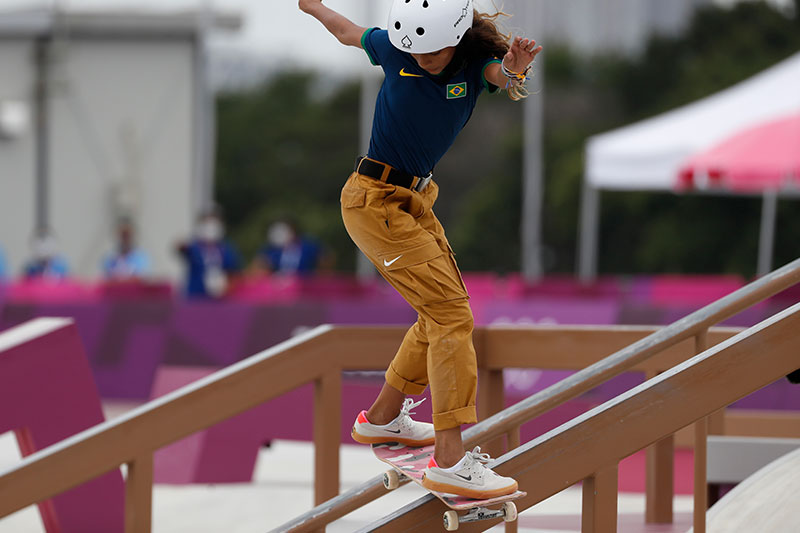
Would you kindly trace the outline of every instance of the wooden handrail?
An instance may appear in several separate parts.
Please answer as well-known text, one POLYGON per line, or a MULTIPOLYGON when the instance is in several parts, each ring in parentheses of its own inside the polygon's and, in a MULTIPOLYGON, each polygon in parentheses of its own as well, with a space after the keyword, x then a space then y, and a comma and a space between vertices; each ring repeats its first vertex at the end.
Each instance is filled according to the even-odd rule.
MULTIPOLYGON (((650 359, 661 359, 666 351, 750 307, 800 282, 800 258, 747 285, 664 328, 631 343, 605 359, 590 365, 563 380, 466 430, 463 436, 466 448, 494 440, 510 430, 582 394, 624 372, 640 368, 650 359)), ((380 477, 376 477, 350 490, 283 525, 274 531, 306 532, 314 530, 341 517, 372 500, 372 496, 380 492, 380 477)), ((523 330, 518 329, 495 339, 476 339, 476 344, 482 347, 478 357, 491 357, 491 364, 503 354, 516 353, 531 353, 530 340, 523 339, 523 330)), ((562 343, 560 352, 580 357, 582 352, 570 348, 567 336, 563 335, 558 339, 550 339, 555 343, 562 343)), ((518 358, 510 358, 506 367, 514 367, 518 358)), ((672 366, 664 363, 657 370, 663 370, 672 366)))
MULTIPOLYGON (((318 390, 333 390, 332 397, 337 395, 336 375, 342 370, 384 370, 405 332, 405 327, 342 327, 322 326, 302 336, 294 338, 144 405, 116 419, 94 427, 30 456, 0 475, 0 516, 5 516, 37 501, 41 501, 126 463, 132 465, 157 449, 310 382, 316 382, 318 390)), ((475 333, 491 346, 508 345, 508 349, 481 356, 481 368, 498 370, 511 365, 523 367, 576 369, 652 332, 657 328, 613 326, 603 327, 561 326, 532 329, 508 328, 479 328, 475 333), (564 360, 560 355, 566 347, 580 351, 583 357, 564 360), (531 358, 526 346, 533 343, 540 349, 539 356, 531 358)), ((325 457, 316 457, 319 463, 338 465, 338 421, 338 416, 317 409, 318 438, 330 440, 327 446, 318 446, 325 457)), ((321 469, 317 498, 320 503, 334 496, 338 490, 338 469, 321 469)), ((667 352, 661 364, 668 365, 692 355, 687 346, 667 352)), ((711 336, 716 342, 732 336, 737 329, 719 327, 711 336)), ((143 502, 143 489, 128 487, 129 501, 143 502)), ((321 399, 317 404, 335 407, 336 402, 321 399)), ((368 491, 368 501, 373 501, 380 491, 368 491)), ((645 373, 651 366, 644 364, 634 369, 645 373)))
POLYGON ((691 338, 701 332, 759 302, 800 282, 800 258, 736 291, 667 326, 600 361, 587 367, 540 392, 491 417, 482 423, 466 430, 463 436, 466 447, 498 437, 513 426, 518 426, 632 368, 675 344, 691 338))
MULTIPOLYGON (((491 465, 500 474, 514 476, 529 494, 516 504, 522 509, 526 509, 594 474, 605 465, 616 465, 620 460, 771 383, 797 368, 800 339, 796 334, 800 324, 800 304, 797 304, 666 372, 504 455, 491 465)), ((361 531, 430 531, 440 523, 442 505, 431 496, 426 496, 374 523, 361 531)), ((490 523, 464 525, 459 529, 467 532, 484 530, 490 523)))
POLYGON ((0 476, 0 518, 38 501, 46 499, 96 477, 122 464, 131 462, 172 442, 231 417, 296 387, 298 374, 304 382, 313 381, 334 367, 335 362, 323 356, 334 332, 331 326, 322 326, 305 334, 289 340, 259 354, 155 400, 116 419, 86 430, 25 458, 0 476), (308 365, 309 359, 315 361, 315 365, 308 365))

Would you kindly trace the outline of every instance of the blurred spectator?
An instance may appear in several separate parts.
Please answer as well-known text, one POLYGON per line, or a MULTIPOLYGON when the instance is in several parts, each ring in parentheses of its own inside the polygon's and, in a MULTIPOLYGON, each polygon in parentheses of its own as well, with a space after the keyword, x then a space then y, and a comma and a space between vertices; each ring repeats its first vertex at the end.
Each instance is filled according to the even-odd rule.
POLYGON ((58 252, 56 240, 48 230, 39 230, 31 243, 32 258, 25 264, 24 271, 24 277, 29 280, 34 279, 64 279, 68 274, 68 266, 66 260, 58 252))
POLYGON ((282 219, 273 223, 269 228, 267 234, 267 244, 260 250, 257 260, 261 262, 262 267, 270 272, 282 274, 292 274, 309 275, 316 271, 320 258, 320 246, 312 240, 299 234, 297 227, 291 220, 282 219))
POLYGON ((149 273, 150 265, 150 260, 147 254, 135 245, 135 233, 133 225, 130 221, 125 219, 118 223, 116 249, 104 259, 102 267, 105 278, 112 281, 118 281, 139 280, 143 278, 149 273))
POLYGON ((7 275, 7 270, 5 258, 2 248, 0 248, 0 282, 4 281, 6 279, 7 275))
POLYGON ((218 298, 224 296, 227 291, 231 276, 240 270, 240 260, 239 255, 231 243, 224 239, 224 226, 218 211, 210 211, 205 213, 198 218, 194 239, 190 242, 179 245, 178 250, 185 261, 187 269, 186 282, 186 294, 190 297, 205 297, 218 298))

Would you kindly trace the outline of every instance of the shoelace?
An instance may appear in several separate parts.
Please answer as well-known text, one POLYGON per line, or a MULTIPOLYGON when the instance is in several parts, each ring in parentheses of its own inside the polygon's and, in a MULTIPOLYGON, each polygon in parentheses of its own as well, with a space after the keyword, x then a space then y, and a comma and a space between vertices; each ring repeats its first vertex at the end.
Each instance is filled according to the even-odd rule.
POLYGON ((471 452, 467 452, 467 460, 465 466, 469 467, 476 463, 486 464, 491 461, 491 456, 487 453, 481 453, 481 450, 479 446, 476 446, 471 452))
POLYGON ((424 398, 418 402, 414 402, 411 398, 405 398, 400 414, 403 416, 409 416, 415 413, 410 410, 417 407, 423 403, 426 398, 424 398))

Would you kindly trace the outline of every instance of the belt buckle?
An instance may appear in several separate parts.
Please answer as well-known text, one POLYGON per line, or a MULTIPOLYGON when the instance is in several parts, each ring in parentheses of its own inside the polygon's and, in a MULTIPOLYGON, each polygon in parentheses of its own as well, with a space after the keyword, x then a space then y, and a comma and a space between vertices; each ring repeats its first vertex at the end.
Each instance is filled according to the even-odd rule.
POLYGON ((418 182, 413 190, 417 192, 422 192, 429 184, 433 177, 432 171, 426 177, 420 177, 418 182))

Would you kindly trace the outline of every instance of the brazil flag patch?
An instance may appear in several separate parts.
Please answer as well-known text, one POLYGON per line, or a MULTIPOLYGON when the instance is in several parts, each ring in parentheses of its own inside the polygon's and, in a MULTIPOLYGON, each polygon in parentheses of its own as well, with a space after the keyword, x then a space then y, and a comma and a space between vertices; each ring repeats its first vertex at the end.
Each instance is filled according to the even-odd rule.
POLYGON ((447 85, 447 99, 453 99, 464 98, 467 93, 467 82, 456 84, 451 84, 447 85))

